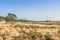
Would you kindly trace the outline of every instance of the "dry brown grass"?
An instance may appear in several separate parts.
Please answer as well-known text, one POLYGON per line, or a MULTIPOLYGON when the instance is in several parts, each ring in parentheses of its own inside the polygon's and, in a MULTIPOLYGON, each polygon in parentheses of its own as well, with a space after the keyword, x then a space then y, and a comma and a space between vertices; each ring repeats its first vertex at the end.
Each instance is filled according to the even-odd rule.
POLYGON ((17 23, 11 24, 11 23, 8 23, 7 24, 3 22, 1 23, 0 21, 0 40, 47 40, 46 37, 45 37, 46 35, 49 36, 47 38, 49 37, 50 38, 50 40, 60 40, 60 25, 56 23, 55 24, 47 25, 48 23, 47 24, 44 24, 44 23, 43 24, 40 24, 40 23, 26 23, 26 22, 16 22, 17 23), (55 25, 56 24, 56 25, 55 25))

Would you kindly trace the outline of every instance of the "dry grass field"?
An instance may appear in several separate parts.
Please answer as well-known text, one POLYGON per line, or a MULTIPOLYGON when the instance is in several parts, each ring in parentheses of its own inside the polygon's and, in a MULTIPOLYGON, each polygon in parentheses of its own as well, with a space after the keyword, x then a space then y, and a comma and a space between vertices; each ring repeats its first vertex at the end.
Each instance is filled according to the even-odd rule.
POLYGON ((26 22, 15 22, 14 24, 10 23, 0 22, 0 40, 60 40, 60 23, 54 22, 55 23, 49 22, 42 22, 38 23, 26 22))

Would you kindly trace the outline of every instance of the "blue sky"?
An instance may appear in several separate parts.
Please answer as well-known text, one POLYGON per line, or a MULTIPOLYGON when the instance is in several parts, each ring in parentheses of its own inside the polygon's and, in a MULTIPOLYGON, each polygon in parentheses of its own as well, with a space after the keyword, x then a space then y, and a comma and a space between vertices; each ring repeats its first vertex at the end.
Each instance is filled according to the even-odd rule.
POLYGON ((32 20, 60 20, 60 0, 0 0, 0 14, 1 16, 5 16, 9 13, 13 13, 17 15, 19 19, 20 18, 32 20))

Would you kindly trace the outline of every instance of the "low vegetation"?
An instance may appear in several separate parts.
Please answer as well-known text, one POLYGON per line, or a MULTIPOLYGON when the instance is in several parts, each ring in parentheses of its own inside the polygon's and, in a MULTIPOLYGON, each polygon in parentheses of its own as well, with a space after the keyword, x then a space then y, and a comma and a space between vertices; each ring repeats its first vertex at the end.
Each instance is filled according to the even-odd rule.
MULTIPOLYGON (((6 17, 0 16, 0 40, 60 40, 60 25, 54 25, 56 24, 52 25, 53 24, 49 25, 51 24, 47 25, 49 23, 44 24, 46 23, 42 24, 41 22, 41 24, 37 23, 33 24, 35 23, 28 23, 28 21, 26 20, 16 18, 18 17, 14 14, 8 13, 8 15, 6 17), (6 22, 3 22, 4 21, 6 22)), ((29 20, 29 22, 30 22, 30 21, 29 20)))

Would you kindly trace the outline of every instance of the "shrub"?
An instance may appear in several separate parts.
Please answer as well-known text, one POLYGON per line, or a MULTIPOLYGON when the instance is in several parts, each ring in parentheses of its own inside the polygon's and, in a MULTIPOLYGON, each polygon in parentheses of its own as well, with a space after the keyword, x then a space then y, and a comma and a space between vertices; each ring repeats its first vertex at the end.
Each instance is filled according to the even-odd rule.
POLYGON ((53 40, 53 38, 49 35, 45 35, 45 40, 53 40))

